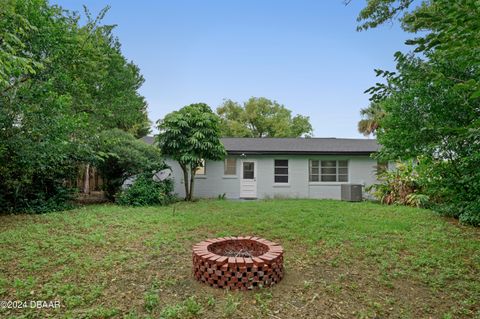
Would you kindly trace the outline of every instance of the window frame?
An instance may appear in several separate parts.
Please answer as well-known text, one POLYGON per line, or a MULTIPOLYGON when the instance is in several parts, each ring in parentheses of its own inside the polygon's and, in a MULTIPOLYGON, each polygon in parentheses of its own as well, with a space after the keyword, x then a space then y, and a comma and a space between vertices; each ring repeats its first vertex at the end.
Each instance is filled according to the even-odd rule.
POLYGON ((290 170, 289 159, 282 158, 278 158, 273 160, 273 183, 276 185, 289 185, 290 183, 290 170), (285 176, 287 177, 287 181, 285 182, 277 182, 276 180, 276 176, 285 176), (288 169, 287 170, 287 174, 278 174, 274 171, 278 168, 288 169), (287 166, 277 166, 276 163, 278 161, 287 161, 287 166))
MULTIPOLYGON (((247 180, 252 181, 250 180, 256 181, 256 169, 257 161, 251 160, 242 160, 241 163, 241 172, 240 177, 243 182, 243 180, 247 180), (252 178, 245 178, 245 163, 253 163, 253 170, 251 170, 252 173, 252 178)), ((249 171, 250 171, 250 170, 246 170, 249 171)))
POLYGON ((334 183, 348 183, 350 179, 350 175, 349 160, 347 159, 337 159, 333 160, 325 159, 324 160, 320 159, 309 159, 309 163, 308 178, 309 183, 319 183, 323 184, 334 183), (321 178, 325 176, 335 176, 335 181, 326 181, 321 178), (331 168, 335 168, 335 173, 323 173, 322 170, 333 169, 331 168), (325 165, 321 162, 335 162, 335 167, 331 166, 325 165), (346 169, 346 173, 340 173, 340 169, 346 169), (340 162, 346 162, 346 165, 340 166, 340 162), (342 176, 342 179, 346 177, 346 180, 340 181, 340 176, 342 176), (313 169, 317 169, 317 173, 313 173, 313 169), (316 161, 316 165, 312 164, 316 161), (316 178, 312 177, 316 176, 316 178))
MULTIPOLYGON (((228 157, 224 159, 224 171, 223 176, 229 178, 233 177, 237 177, 237 158, 233 157, 228 157), (232 174, 227 174, 228 163, 227 165, 228 160, 233 160, 234 162, 233 169, 234 167, 234 173, 232 174)), ((232 167, 231 165, 230 168, 232 167)))
POLYGON ((207 172, 206 167, 206 160, 202 159, 201 161, 203 162, 203 166, 199 166, 195 171, 195 177, 201 177, 199 178, 206 177, 207 172), (203 173, 198 173, 199 170, 202 170, 203 168, 203 173))

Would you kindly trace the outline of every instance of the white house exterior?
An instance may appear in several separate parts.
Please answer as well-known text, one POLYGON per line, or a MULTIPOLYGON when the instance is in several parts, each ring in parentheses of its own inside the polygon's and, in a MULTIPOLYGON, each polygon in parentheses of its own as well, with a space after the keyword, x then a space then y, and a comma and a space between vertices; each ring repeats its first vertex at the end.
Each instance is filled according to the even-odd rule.
MULTIPOLYGON (((199 170, 195 178, 194 197, 211 198, 224 194, 228 199, 300 198, 341 199, 341 184, 361 184, 367 186, 376 182, 377 168, 377 161, 372 159, 370 155, 378 150, 379 146, 375 140, 358 139, 312 138, 221 138, 228 155, 224 161, 205 161, 205 167, 199 170)), ((167 160, 167 164, 171 167, 175 186, 175 191, 180 197, 185 195, 183 174, 179 164, 173 160, 167 160)))

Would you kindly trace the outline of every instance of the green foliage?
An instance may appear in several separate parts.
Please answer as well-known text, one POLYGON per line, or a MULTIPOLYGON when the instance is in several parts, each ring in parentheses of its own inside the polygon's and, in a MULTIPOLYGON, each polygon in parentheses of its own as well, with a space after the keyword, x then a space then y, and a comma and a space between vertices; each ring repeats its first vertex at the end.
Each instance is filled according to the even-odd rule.
POLYGON ((238 308, 241 303, 239 297, 234 295, 228 292, 225 299, 225 303, 223 308, 223 312, 226 317, 232 317, 236 312, 238 308))
POLYGON ((428 196, 422 193, 422 188, 416 168, 416 164, 412 160, 407 162, 401 162, 397 163, 395 169, 385 171, 378 176, 381 183, 372 185, 366 189, 372 192, 375 197, 381 202, 389 205, 394 204, 398 204, 416 207, 425 207, 428 203, 428 196))
POLYGON ((102 132, 99 136, 97 148, 97 158, 95 166, 98 168, 100 175, 105 179, 105 190, 108 198, 113 200, 116 194, 126 179, 137 174, 152 174, 166 168, 167 167, 162 158, 159 150, 155 147, 135 138, 135 137, 128 133, 118 129, 115 129, 102 132))
POLYGON ((138 176, 132 185, 119 193, 116 197, 116 203, 121 205, 138 206, 167 205, 173 202, 176 198, 172 195, 173 187, 173 182, 170 178, 162 181, 154 181, 151 174, 143 174, 138 176))
POLYGON ((384 78, 385 83, 380 83, 366 91, 372 94, 372 103, 381 107, 384 114, 379 121, 376 133, 382 147, 379 157, 390 160, 420 158, 421 162, 418 172, 426 194, 437 203, 436 210, 459 218, 464 222, 479 225, 480 215, 480 172, 478 168, 480 164, 480 71, 479 63, 480 59, 480 5, 478 1, 472 0, 453 1, 447 0, 424 1, 417 7, 401 15, 402 10, 408 9, 410 1, 370 0, 358 19, 367 22, 360 28, 373 27, 398 15, 405 30, 411 32, 418 32, 415 38, 406 42, 413 47, 413 52, 406 54, 400 52, 394 53, 397 64, 395 72, 377 70, 377 75, 384 78))
POLYGON ((157 122, 159 131, 157 138, 159 147, 163 156, 169 157, 177 161, 180 165, 184 174, 184 181, 186 193, 186 200, 192 200, 193 196, 194 178, 196 170, 202 165, 203 161, 210 160, 215 161, 222 160, 226 154, 223 146, 220 140, 220 120, 218 116, 214 114, 208 105, 201 103, 186 106, 179 110, 166 115, 165 118, 157 122))
POLYGON ((143 81, 138 68, 123 57, 118 40, 112 35, 113 26, 99 25, 108 8, 103 9, 95 20, 86 10, 86 25, 80 25, 80 15, 49 4, 47 0, 2 0, 0 7, 0 141, 0 186, 2 193, 0 200, 0 210, 9 212, 32 211, 45 211, 46 207, 63 207, 67 181, 75 179, 79 163, 93 162, 95 158, 94 144, 96 133, 106 129, 119 128, 137 135, 146 134, 149 124, 146 113, 146 103, 137 91, 143 81))
POLYGON ((157 291, 153 290, 149 291, 147 291, 144 295, 144 305, 146 311, 151 312, 158 306, 159 302, 159 296, 157 291))
POLYGON ((371 134, 375 134, 376 130, 379 128, 379 124, 381 120, 385 115, 383 109, 379 103, 371 103, 368 108, 361 109, 360 113, 363 118, 358 122, 358 131, 366 136, 371 134))
POLYGON ((360 14, 357 18, 357 21, 364 23, 357 27, 357 30, 365 30, 370 28, 374 28, 380 25, 397 17, 402 11, 407 9, 413 2, 413 0, 367 0, 367 4, 365 8, 361 10, 360 14))
POLYGON ((258 98, 252 97, 242 106, 238 103, 230 100, 226 100, 223 105, 217 108, 217 112, 221 118, 222 122, 221 126, 222 132, 222 136, 229 137, 297 137, 304 136, 308 137, 312 135, 312 127, 307 116, 297 115, 292 118, 292 112, 283 105, 262 97, 258 98))

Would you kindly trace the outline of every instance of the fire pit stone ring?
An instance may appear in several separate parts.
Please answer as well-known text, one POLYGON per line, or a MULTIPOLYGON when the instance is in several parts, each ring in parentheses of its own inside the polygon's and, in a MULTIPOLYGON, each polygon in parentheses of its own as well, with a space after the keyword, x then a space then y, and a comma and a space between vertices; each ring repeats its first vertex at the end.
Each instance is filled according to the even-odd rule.
POLYGON ((269 287, 279 282, 283 277, 283 255, 284 251, 281 245, 262 238, 251 236, 244 237, 228 237, 205 240, 193 246, 193 267, 194 277, 199 281, 207 284, 213 287, 235 290, 248 290, 263 287, 269 287))

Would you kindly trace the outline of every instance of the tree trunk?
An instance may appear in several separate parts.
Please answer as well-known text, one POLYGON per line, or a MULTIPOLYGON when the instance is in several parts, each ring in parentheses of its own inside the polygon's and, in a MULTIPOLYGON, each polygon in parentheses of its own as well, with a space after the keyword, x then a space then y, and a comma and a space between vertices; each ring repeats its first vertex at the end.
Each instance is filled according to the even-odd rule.
POLYGON ((188 200, 191 201, 193 198, 194 184, 195 172, 196 170, 192 167, 191 166, 190 181, 190 191, 188 200))
POLYGON ((184 179, 185 193, 185 201, 188 201, 189 193, 189 185, 188 170, 186 165, 180 164, 181 167, 184 175, 184 179))
POLYGON ((90 164, 86 164, 85 166, 84 179, 83 192, 84 194, 88 194, 90 191, 90 186, 89 182, 90 174, 90 164))

